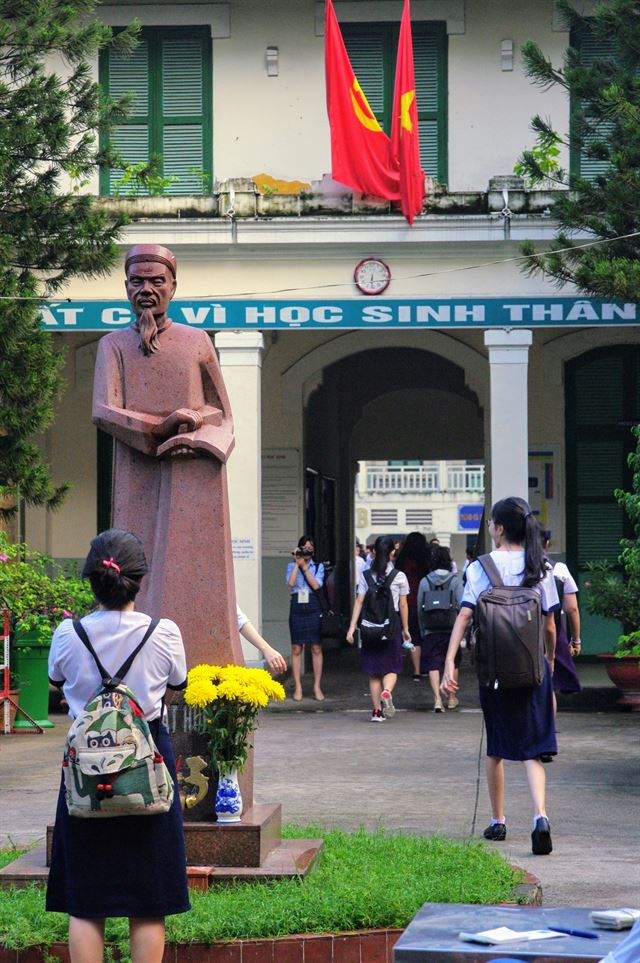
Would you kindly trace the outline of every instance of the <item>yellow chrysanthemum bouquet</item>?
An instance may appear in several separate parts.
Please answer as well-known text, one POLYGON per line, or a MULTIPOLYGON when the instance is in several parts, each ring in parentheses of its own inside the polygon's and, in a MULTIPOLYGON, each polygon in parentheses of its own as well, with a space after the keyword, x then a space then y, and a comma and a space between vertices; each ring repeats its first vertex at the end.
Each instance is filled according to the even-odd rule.
POLYGON ((250 733, 257 728, 257 711, 268 704, 269 700, 278 701, 285 699, 284 687, 274 680, 266 670, 248 668, 236 665, 219 666, 203 664, 192 668, 188 674, 188 682, 184 697, 186 703, 199 711, 195 714, 197 730, 208 737, 212 763, 223 776, 236 767, 241 772, 247 760, 250 733))

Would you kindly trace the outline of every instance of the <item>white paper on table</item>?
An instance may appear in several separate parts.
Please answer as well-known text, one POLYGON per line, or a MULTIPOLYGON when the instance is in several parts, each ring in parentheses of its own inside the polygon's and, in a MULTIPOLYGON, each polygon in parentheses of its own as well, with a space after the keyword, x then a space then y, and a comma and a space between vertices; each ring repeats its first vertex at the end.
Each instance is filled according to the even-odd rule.
POLYGON ((615 910, 611 910, 591 911, 590 916, 592 923, 601 928, 617 930, 631 928, 636 921, 640 918, 640 909, 622 908, 615 910))
POLYGON ((473 942, 488 945, 496 945, 511 942, 521 942, 562 937, 568 935, 545 929, 522 931, 516 931, 508 927, 504 926, 476 933, 460 932, 459 939, 468 942, 473 942))

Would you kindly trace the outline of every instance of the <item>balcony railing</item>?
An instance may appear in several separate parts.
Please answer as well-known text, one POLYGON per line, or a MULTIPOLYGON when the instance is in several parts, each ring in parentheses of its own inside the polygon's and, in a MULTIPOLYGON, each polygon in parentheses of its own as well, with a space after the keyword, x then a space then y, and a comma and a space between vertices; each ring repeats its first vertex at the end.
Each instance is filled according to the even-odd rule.
POLYGON ((437 466, 400 466, 396 467, 381 466, 367 469, 367 492, 437 492, 439 488, 439 482, 440 474, 437 466))
POLYGON ((367 493, 374 493, 480 493, 484 493, 484 466, 449 466, 447 472, 445 487, 442 483, 441 472, 438 465, 423 465, 421 466, 386 466, 368 467, 367 472, 367 493))
POLYGON ((449 467, 447 489, 450 492, 461 492, 484 493, 484 466, 462 466, 460 467, 449 467))

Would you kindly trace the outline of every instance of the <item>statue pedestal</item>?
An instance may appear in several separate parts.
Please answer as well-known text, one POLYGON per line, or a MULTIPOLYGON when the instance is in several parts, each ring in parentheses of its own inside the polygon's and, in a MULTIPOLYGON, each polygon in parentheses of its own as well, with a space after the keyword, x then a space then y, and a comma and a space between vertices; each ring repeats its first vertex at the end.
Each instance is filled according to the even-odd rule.
MULTIPOLYGON (((191 888, 205 890, 212 885, 232 880, 263 881, 287 878, 304 878, 313 866, 323 845, 323 839, 280 839, 281 808, 279 804, 263 804, 254 806, 244 813, 239 824, 225 825, 203 822, 185 823, 185 839, 187 847, 187 871, 188 883, 191 888), (238 865, 229 865, 230 859, 238 859, 238 865)), ((46 840, 0 870, 0 889, 46 883, 50 861, 53 826, 47 827, 46 840)))
POLYGON ((281 844, 281 804, 257 804, 244 811, 240 823, 228 824, 206 821, 184 822, 184 831, 187 866, 203 865, 218 867, 260 867, 269 854, 281 844))

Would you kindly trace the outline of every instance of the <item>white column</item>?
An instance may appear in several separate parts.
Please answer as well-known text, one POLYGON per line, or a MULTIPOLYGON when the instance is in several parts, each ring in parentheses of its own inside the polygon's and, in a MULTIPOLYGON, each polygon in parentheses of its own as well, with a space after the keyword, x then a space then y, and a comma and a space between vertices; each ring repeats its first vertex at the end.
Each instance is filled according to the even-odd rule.
MULTIPOLYGON (((262 609, 261 508, 261 372, 264 337, 258 332, 216 332, 215 342, 226 387, 229 395, 234 422, 235 447, 228 463, 228 480, 231 532, 234 543, 234 569, 238 604, 260 632, 262 609)), ((259 652, 242 638, 244 654, 248 663, 259 660, 259 652)))
POLYGON ((518 496, 528 500, 528 353, 532 340, 532 332, 528 330, 491 329, 484 332, 484 340, 489 352, 490 386, 491 503, 508 496, 518 496))

